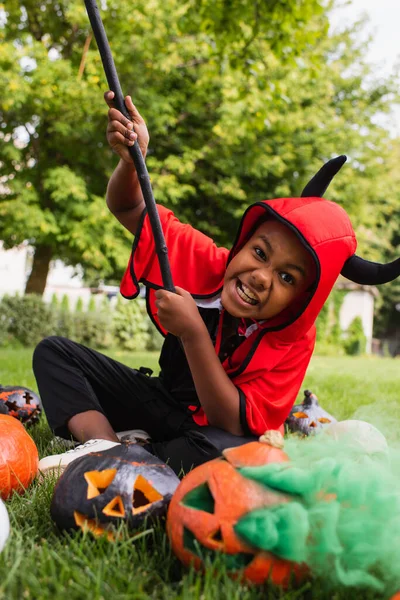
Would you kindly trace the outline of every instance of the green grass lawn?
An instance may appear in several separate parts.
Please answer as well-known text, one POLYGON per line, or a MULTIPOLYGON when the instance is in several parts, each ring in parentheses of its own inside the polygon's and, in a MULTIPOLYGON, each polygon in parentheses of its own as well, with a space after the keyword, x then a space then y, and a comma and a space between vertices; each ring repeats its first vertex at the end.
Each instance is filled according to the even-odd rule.
MULTIPOLYGON (((283 592, 268 585, 257 588, 242 585, 229 578, 223 565, 218 563, 209 564, 204 575, 183 569, 171 553, 162 523, 145 527, 133 538, 122 528, 120 538, 115 544, 80 533, 68 535, 58 534, 50 518, 49 510, 54 484, 51 480, 41 484, 35 482, 23 497, 15 495, 7 504, 12 525, 12 536, 0 556, 0 599, 69 600, 95 600, 168 599, 231 600, 306 599, 365 600, 386 597, 359 590, 344 590, 335 594, 325 589, 323 581, 306 582, 300 589, 283 592)), ((312 361, 302 389, 310 388, 318 396, 322 405, 338 419, 361 418, 377 424, 392 442, 398 443, 400 439, 397 416, 400 405, 400 396, 398 392, 399 362, 391 359, 347 358, 317 358, 312 361)), ((4 385, 24 385, 37 389, 31 369, 31 350, 0 350, 0 383, 4 385)), ((112 357, 134 367, 148 366, 157 371, 157 355, 113 352, 112 357)), ((42 456, 47 453, 52 436, 44 420, 31 432, 42 456)))

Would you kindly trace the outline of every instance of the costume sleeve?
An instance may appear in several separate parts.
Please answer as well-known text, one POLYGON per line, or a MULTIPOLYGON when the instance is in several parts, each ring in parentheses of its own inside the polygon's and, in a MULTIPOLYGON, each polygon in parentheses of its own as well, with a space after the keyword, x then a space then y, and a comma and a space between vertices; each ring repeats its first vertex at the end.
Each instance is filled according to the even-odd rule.
POLYGON ((293 345, 291 349, 281 362, 261 376, 255 378, 248 382, 237 385, 240 396, 240 421, 245 434, 262 435, 266 430, 279 428, 284 422, 289 414, 291 409, 294 404, 313 352, 315 340, 315 335, 310 339, 304 339, 293 345))
MULTIPOLYGON (((222 285, 229 250, 217 247, 212 239, 187 224, 180 223, 171 210, 157 204, 159 216, 167 247, 172 277, 174 284, 184 288, 195 296, 206 296, 217 292, 222 285)), ((143 214, 133 245, 129 263, 122 280, 120 289, 122 295, 128 298, 135 298, 139 292, 138 282, 142 282, 149 287, 155 289, 163 287, 162 279, 150 224, 146 209, 143 214)))

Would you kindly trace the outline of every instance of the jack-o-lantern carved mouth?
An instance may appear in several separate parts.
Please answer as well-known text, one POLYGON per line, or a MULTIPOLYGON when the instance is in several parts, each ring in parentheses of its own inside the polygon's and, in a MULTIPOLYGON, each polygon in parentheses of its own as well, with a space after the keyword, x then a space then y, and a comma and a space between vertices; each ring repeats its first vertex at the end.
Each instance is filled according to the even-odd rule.
POLYGON ((74 511, 74 519, 77 526, 83 531, 90 531, 95 537, 99 537, 106 534, 108 541, 114 541, 115 537, 113 532, 108 530, 104 527, 100 525, 93 519, 89 519, 84 515, 78 512, 79 511, 74 511))
MULTIPOLYGON (((254 559, 254 554, 243 552, 238 552, 234 554, 226 554, 221 552, 223 544, 221 542, 221 548, 211 549, 200 544, 193 533, 188 528, 184 527, 183 530, 183 542, 184 548, 200 558, 204 562, 208 558, 213 561, 217 558, 224 563, 225 566, 228 571, 236 571, 245 567, 251 563, 254 559)), ((215 533, 220 535, 221 535, 221 531, 219 530, 215 533)))

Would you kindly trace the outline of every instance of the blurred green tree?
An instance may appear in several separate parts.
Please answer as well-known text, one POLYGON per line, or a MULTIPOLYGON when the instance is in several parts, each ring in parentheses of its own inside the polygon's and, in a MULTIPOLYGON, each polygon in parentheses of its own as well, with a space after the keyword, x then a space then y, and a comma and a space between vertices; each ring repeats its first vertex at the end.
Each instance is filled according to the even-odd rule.
MULTIPOLYGON (((231 244, 240 214, 248 203, 261 198, 300 194, 302 187, 323 161, 338 153, 350 154, 352 161, 332 188, 331 198, 344 204, 356 223, 362 249, 372 258, 381 257, 384 244, 376 232, 390 209, 388 170, 384 161, 390 152, 389 134, 376 122, 376 116, 388 110, 395 97, 395 80, 375 77, 364 61, 365 45, 356 42, 361 24, 338 33, 328 32, 330 7, 321 0, 277 0, 268 4, 259 1, 163 0, 138 0, 134 5, 126 0, 114 0, 102 13, 125 93, 129 93, 147 121, 152 138, 147 159, 157 201, 177 210, 179 217, 193 224, 223 244, 231 244)), ((106 86, 98 53, 92 38, 82 0, 7 0, 0 17, 0 86, 6 91, 0 99, 0 175, 4 191, 0 203, 0 237, 9 248, 27 239, 35 248, 34 263, 25 291, 43 293, 51 259, 60 258, 72 265, 81 264, 91 285, 102 279, 117 280, 125 266, 131 238, 107 211, 104 200, 106 184, 115 162, 105 143, 106 109, 101 96, 106 86)))
MULTIPOLYGON (((400 234, 399 230, 400 216, 400 173, 399 169, 400 155, 400 139, 393 139, 390 144, 390 151, 386 166, 389 175, 384 179, 383 188, 379 196, 380 203, 384 208, 382 217, 379 223, 375 234, 383 246, 383 262, 388 262, 398 259, 400 255, 400 234)), ((379 295, 375 303, 374 335, 378 337, 397 337, 400 330, 400 278, 390 283, 379 287, 379 295)))

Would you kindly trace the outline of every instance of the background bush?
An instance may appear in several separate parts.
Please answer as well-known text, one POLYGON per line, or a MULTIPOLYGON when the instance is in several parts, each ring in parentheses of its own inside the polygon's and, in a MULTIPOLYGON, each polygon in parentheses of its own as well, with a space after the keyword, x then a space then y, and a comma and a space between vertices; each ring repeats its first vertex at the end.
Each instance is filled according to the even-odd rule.
POLYGON ((359 355, 364 353, 366 349, 366 337, 364 333, 363 328, 362 321, 360 317, 355 317, 348 328, 344 335, 344 339, 343 344, 346 354, 353 355, 359 355))
POLYGON ((127 350, 136 351, 141 351, 147 349, 150 343, 150 339, 148 317, 146 311, 145 301, 141 298, 131 301, 127 300, 122 297, 118 297, 116 308, 113 317, 113 325, 114 335, 118 346, 127 350))
POLYGON ((57 327, 57 314, 52 305, 45 304, 40 296, 32 294, 23 296, 4 296, 1 300, 0 305, 2 344, 5 345, 9 344, 19 346, 33 346, 46 336, 54 334, 57 327))
POLYGON ((63 336, 90 347, 101 349, 116 347, 123 350, 137 351, 142 350, 160 350, 163 339, 147 316, 145 302, 141 297, 132 302, 119 297, 114 308, 106 296, 100 299, 92 296, 86 308, 79 301, 72 312, 67 296, 60 300, 54 295, 50 303, 46 304, 39 295, 27 295, 23 296, 5 296, 0 299, 0 346, 34 346, 42 339, 50 335, 63 336))
POLYGON ((72 317, 74 322, 74 329, 72 338, 77 342, 90 347, 101 349, 109 348, 115 345, 113 337, 112 326, 112 320, 111 316, 99 311, 98 313, 92 312, 73 313, 72 317))
POLYGON ((327 301, 324 305, 318 317, 316 324, 317 329, 316 354, 320 356, 330 356, 357 355, 365 353, 367 340, 364 332, 361 317, 356 317, 345 332, 340 329, 339 317, 340 309, 346 295, 346 290, 334 289, 331 293, 327 301))

